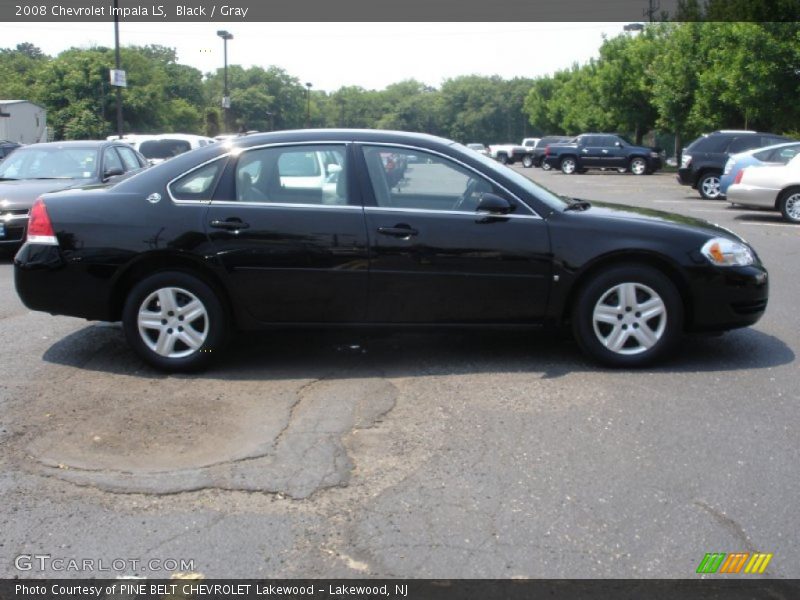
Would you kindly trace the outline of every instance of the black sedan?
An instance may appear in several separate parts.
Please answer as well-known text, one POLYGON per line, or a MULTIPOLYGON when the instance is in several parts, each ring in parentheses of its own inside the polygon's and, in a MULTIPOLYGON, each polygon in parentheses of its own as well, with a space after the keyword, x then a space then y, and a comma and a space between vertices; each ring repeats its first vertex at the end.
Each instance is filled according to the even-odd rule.
POLYGON ((176 371, 200 368, 219 354, 232 330, 295 326, 570 326, 581 348, 593 359, 611 366, 642 366, 668 353, 684 331, 723 330, 754 324, 764 313, 768 296, 767 272, 753 249, 734 233, 700 220, 649 210, 557 197, 516 172, 451 141, 421 134, 351 130, 302 130, 253 135, 195 150, 102 189, 45 195, 32 209, 27 241, 14 259, 17 293, 29 309, 107 321, 121 320, 128 342, 145 361, 159 368, 176 371), (402 180, 387 176, 386 154, 409 160, 402 180))
POLYGON ((19 148, 0 163, 0 248, 9 246, 18 247, 23 239, 29 211, 36 199, 43 193, 105 183, 148 166, 147 160, 128 145, 121 142, 97 141, 72 141, 35 144, 19 148))

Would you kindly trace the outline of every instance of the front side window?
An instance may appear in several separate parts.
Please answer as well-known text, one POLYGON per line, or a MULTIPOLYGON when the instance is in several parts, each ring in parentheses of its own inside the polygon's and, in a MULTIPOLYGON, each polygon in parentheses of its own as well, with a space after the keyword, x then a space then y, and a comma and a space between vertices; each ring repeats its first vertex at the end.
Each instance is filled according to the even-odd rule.
POLYGON ((135 153, 132 148, 119 146, 116 149, 123 161, 126 171, 135 170, 141 168, 141 165, 135 153))
POLYGON ((123 166, 122 162, 119 156, 116 151, 112 148, 107 148, 104 153, 104 172, 108 172, 113 169, 124 172, 125 170, 123 166))
POLYGON ((284 146, 254 149, 242 153, 237 162, 235 178, 237 200, 245 202, 262 202, 282 204, 318 204, 345 205, 349 203, 346 175, 346 148, 342 145, 308 145, 304 146, 284 146))
POLYGON ((483 193, 503 194, 490 181, 449 159, 424 151, 375 146, 364 146, 364 155, 368 173, 377 206, 391 208, 474 212, 481 197, 483 193))

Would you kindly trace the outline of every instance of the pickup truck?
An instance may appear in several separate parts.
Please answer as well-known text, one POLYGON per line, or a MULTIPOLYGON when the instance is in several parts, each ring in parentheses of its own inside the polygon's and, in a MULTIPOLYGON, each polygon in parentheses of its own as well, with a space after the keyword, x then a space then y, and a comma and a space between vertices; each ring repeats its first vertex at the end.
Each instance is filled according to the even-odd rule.
POLYGON ((489 158, 490 157, 503 164, 512 164, 518 161, 524 161, 525 156, 532 157, 532 149, 524 146, 511 144, 501 144, 497 145, 488 145, 489 158))
POLYGON ((651 174, 662 167, 662 154, 654 148, 635 146, 617 134, 595 133, 587 133, 578 136, 568 144, 552 144, 547 147, 544 162, 553 168, 560 168, 563 173, 570 174, 584 172, 589 168, 608 169, 615 169, 621 172, 629 171, 636 175, 651 174))

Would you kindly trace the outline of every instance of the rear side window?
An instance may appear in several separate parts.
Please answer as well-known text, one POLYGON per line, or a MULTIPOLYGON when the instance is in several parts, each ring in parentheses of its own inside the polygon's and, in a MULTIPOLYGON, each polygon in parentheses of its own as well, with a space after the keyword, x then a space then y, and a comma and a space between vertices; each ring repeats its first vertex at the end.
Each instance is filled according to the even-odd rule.
POLYGON ((168 188, 173 198, 177 200, 210 200, 222 170, 225 161, 220 159, 200 167, 184 175, 170 184, 168 188))
POLYGON ((688 147, 687 151, 715 153, 720 153, 725 152, 728 145, 732 137, 725 135, 711 135, 711 136, 699 138, 688 147))
POLYGON ((763 146, 761 136, 751 135, 749 136, 744 136, 733 139, 728 147, 728 153, 737 153, 763 146))

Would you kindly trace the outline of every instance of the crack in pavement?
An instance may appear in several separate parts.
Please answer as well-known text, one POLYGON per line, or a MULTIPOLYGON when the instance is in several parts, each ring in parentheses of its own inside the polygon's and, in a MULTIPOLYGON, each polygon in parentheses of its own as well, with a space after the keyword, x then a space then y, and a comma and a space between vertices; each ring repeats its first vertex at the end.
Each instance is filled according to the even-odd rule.
POLYGON ((702 501, 697 500, 692 503, 707 512, 724 528, 736 538, 744 544, 745 548, 751 553, 759 551, 739 523, 719 510, 702 501))

